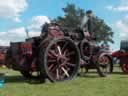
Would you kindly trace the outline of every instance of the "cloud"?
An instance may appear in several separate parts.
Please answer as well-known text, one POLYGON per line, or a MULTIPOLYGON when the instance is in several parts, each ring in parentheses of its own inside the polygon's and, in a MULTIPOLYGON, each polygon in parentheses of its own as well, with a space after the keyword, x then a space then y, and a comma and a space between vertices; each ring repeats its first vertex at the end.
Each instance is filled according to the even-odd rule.
POLYGON ((109 10, 117 11, 121 12, 124 11, 128 11, 128 0, 120 0, 120 4, 115 6, 111 5, 108 5, 106 8, 109 10))
POLYGON ((4 46, 8 46, 10 42, 15 41, 17 42, 20 41, 24 40, 26 33, 25 35, 25 31, 24 27, 22 27, 20 28, 13 29, 6 31, 8 32, 0 32, 0 45, 4 46))
POLYGON ((20 18, 21 13, 23 13, 28 6, 27 1, 28 0, 0 0, 0 18, 4 19, 2 18, 7 19, 11 19, 17 22, 20 22, 19 16, 20 18))
MULTIPOLYGON (((26 28, 24 27, 21 27, 17 28, 11 29, 6 32, 0 32, 0 45, 4 46, 8 46, 10 43, 11 42, 15 42, 24 41, 27 37, 26 32, 26 28)), ((36 16, 32 17, 32 18, 30 22, 32 23, 29 25, 28 24, 29 30, 29 37, 39 36, 41 32, 41 26, 46 22, 50 23, 50 21, 47 16, 36 16)))
POLYGON ((128 38, 128 16, 125 16, 122 20, 118 20, 114 25, 117 31, 118 30, 120 32, 120 36, 121 40, 127 40, 128 38))
POLYGON ((128 6, 119 6, 115 7, 110 5, 106 7, 108 8, 107 9, 115 11, 128 11, 128 6))
POLYGON ((30 22, 31 24, 27 27, 31 30, 40 30, 42 25, 44 25, 46 23, 50 23, 50 21, 48 17, 46 16, 36 16, 32 17, 32 18, 30 22))
MULTIPOLYGON (((9 46, 10 42, 19 42, 24 41, 27 37, 26 33, 26 29, 24 27, 20 27, 20 28, 11 29, 6 32, 0 32, 0 45, 3 46, 9 46)), ((30 37, 39 36, 40 34, 40 32, 30 31, 29 34, 30 37)))

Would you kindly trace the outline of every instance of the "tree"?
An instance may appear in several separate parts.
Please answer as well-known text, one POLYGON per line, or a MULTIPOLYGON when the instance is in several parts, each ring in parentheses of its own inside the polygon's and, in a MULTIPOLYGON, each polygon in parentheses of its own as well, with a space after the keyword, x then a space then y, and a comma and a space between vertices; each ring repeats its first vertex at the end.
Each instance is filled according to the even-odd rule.
MULTIPOLYGON (((84 10, 80 8, 75 8, 77 7, 73 4, 66 4, 68 5, 64 8, 62 8, 63 11, 65 15, 62 17, 63 16, 59 16, 55 19, 53 20, 56 22, 62 25, 63 26, 71 28, 77 28, 81 23, 81 21, 85 14, 85 11, 84 10)), ((103 21, 105 20, 98 18, 100 17, 94 16, 95 27, 94 28, 95 32, 94 32, 97 39, 97 42, 101 43, 99 42, 107 43, 109 42, 114 43, 112 39, 113 35, 112 29, 103 21)))

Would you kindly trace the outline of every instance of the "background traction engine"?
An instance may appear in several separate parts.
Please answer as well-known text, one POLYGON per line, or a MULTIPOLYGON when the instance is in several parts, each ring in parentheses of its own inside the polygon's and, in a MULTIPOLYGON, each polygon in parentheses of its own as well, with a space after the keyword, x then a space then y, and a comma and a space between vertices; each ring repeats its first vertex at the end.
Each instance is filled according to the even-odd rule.
POLYGON ((23 76, 27 78, 37 78, 37 80, 43 80, 46 78, 53 82, 60 81, 69 80, 73 78, 77 73, 79 68, 80 62, 80 54, 78 48, 74 42, 69 38, 64 36, 63 32, 60 29, 58 25, 50 23, 47 27, 46 33, 44 36, 28 38, 25 42, 13 42, 11 43, 6 55, 6 66, 15 70, 20 71, 23 76))
POLYGON ((98 76, 104 77, 108 75, 108 73, 111 73, 112 71, 113 66, 112 57, 110 52, 108 46, 102 45, 101 46, 96 42, 96 38, 92 37, 90 33, 86 30, 80 28, 74 29, 75 28, 68 29, 70 28, 64 28, 64 33, 65 31, 66 36, 70 37, 75 43, 78 47, 80 52, 81 57, 80 64, 81 70, 80 68, 79 75, 81 75, 87 73, 89 69, 96 69, 98 74, 100 75, 98 76))
POLYGON ((120 50, 116 51, 112 53, 114 63, 116 64, 116 63, 120 65, 121 68, 124 73, 128 74, 128 41, 126 40, 122 40, 120 44, 120 50))

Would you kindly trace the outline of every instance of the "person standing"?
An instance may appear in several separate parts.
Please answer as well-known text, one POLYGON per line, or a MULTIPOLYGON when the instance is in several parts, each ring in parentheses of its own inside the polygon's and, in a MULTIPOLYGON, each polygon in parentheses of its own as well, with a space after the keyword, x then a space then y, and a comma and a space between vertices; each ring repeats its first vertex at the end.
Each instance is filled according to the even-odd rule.
POLYGON ((86 10, 86 15, 84 16, 82 20, 81 24, 80 28, 81 26, 81 29, 83 29, 89 32, 91 36, 93 36, 94 28, 94 18, 92 10, 88 10, 87 12, 86 10))

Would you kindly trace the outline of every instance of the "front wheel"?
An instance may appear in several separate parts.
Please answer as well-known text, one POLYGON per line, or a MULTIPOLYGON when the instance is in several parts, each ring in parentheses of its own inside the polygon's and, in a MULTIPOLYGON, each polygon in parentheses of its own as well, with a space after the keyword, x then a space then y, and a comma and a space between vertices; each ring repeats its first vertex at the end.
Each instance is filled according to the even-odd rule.
POLYGON ((105 54, 101 54, 98 58, 96 66, 97 66, 97 70, 98 72, 101 77, 104 77, 108 75, 108 73, 111 73, 112 68, 113 70, 113 65, 112 60, 109 56, 105 54))

